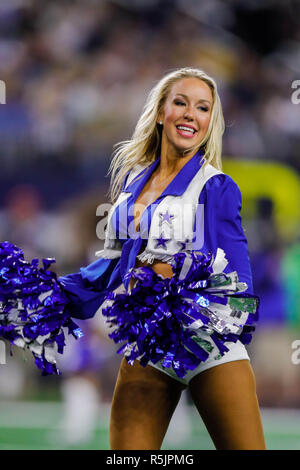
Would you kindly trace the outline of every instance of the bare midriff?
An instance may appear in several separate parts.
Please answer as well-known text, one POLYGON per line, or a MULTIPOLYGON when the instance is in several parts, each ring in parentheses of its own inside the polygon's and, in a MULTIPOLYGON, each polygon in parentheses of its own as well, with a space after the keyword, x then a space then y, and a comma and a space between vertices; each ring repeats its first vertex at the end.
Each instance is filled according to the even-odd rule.
MULTIPOLYGON (((162 275, 163 277, 167 277, 171 278, 173 275, 173 273, 171 265, 165 262, 159 261, 161 260, 155 260, 155 258, 152 264, 151 264, 147 262, 142 262, 136 258, 135 268, 141 267, 144 266, 148 266, 152 268, 156 273, 162 275)), ((135 279, 131 278, 129 286, 130 290, 134 287, 135 279)))

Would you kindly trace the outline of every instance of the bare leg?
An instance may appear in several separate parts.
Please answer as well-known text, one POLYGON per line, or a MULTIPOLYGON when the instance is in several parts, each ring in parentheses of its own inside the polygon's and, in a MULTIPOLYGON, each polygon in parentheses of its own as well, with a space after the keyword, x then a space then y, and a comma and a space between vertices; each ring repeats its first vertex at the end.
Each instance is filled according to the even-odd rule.
POLYGON ((266 448, 256 392, 255 379, 249 360, 239 360, 219 365, 205 371, 194 377, 189 384, 191 395, 198 410, 217 449, 220 450, 262 450, 266 448))
POLYGON ((170 377, 166 374, 151 366, 142 367, 137 360, 131 367, 123 357, 120 368, 114 392, 112 404, 110 428, 110 445, 112 450, 155 450, 160 448, 171 418, 185 386, 170 377))

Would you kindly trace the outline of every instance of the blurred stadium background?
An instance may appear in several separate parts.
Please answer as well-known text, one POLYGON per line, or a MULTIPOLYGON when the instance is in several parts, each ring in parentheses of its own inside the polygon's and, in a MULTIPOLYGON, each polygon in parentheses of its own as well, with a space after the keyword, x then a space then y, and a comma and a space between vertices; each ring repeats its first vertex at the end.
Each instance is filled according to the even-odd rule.
MULTIPOLYGON (((6 84, 6 104, 0 105, 0 241, 9 240, 22 248, 27 259, 55 256, 58 275, 73 272, 94 260, 94 251, 102 249, 103 241, 96 238, 97 206, 106 201, 109 182, 107 172, 114 143, 130 137, 149 90, 167 71, 184 66, 201 67, 217 79, 227 125, 224 140, 224 169, 240 186, 243 199, 243 226, 248 239, 256 293, 261 296, 261 318, 253 343, 249 346, 269 449, 300 449, 300 349, 300 104, 293 98, 293 82, 300 79, 300 1, 272 0, 84 0, 0 0, 0 79, 6 84)), ((70 340, 64 357, 58 360, 64 375, 57 377, 41 377, 29 352, 3 350, 0 368, 0 449, 107 449, 109 408, 120 359, 108 338, 101 318, 96 318, 81 325, 86 335, 75 344, 70 340)), ((164 444, 165 449, 213 449, 212 441, 192 406, 189 394, 185 393, 176 412, 164 444)))

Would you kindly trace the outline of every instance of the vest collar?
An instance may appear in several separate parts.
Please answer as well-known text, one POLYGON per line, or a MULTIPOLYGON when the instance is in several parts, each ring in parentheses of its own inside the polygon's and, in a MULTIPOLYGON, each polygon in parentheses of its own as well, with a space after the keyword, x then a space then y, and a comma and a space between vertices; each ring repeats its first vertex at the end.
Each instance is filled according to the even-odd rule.
MULTIPOLYGON (((168 195, 180 196, 184 193, 192 179, 196 173, 201 167, 204 162, 203 151, 199 150, 181 169, 174 179, 170 183, 167 187, 163 192, 160 197, 164 197, 168 195)), ((142 189, 160 163, 160 155, 155 161, 150 164, 147 168, 142 170, 127 187, 127 188, 122 191, 126 193, 131 193, 134 200, 136 200, 142 189), (142 174, 144 175, 138 179, 138 178, 142 174)))

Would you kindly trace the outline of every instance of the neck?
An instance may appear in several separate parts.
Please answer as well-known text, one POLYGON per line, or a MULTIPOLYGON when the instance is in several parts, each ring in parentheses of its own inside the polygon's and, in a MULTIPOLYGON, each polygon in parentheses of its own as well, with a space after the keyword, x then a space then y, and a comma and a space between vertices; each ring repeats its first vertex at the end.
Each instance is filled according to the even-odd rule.
POLYGON ((184 154, 177 151, 173 148, 169 149, 165 146, 162 145, 160 163, 157 169, 157 174, 159 177, 160 181, 178 173, 185 164, 194 156, 196 152, 188 152, 184 154))

